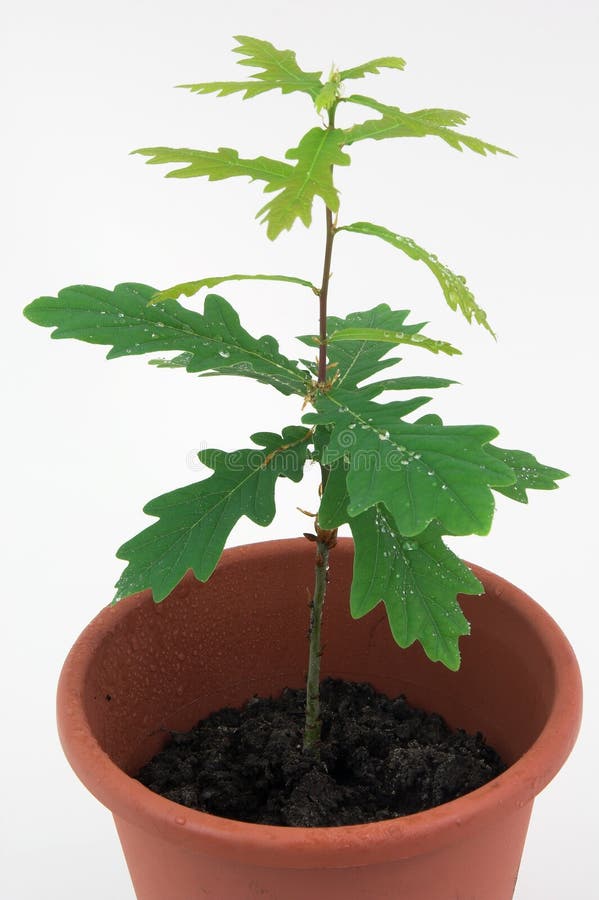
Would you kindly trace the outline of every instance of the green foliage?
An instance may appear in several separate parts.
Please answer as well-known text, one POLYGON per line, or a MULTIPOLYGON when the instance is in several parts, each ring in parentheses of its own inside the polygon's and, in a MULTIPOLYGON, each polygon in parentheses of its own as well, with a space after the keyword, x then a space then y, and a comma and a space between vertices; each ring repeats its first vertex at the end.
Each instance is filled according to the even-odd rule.
POLYGON ((51 336, 56 339, 73 338, 91 343, 112 346, 106 358, 175 350, 187 352, 185 368, 193 373, 209 371, 249 377, 274 387, 284 394, 305 394, 307 373, 300 371, 298 363, 280 354, 277 343, 270 335, 255 339, 242 328, 237 313, 227 301, 216 295, 207 295, 203 314, 189 310, 172 300, 156 306, 148 305, 156 292, 154 288, 138 284, 120 284, 112 291, 92 286, 73 286, 61 290, 57 297, 39 297, 26 308, 25 314, 32 322, 47 327, 56 327, 51 336))
POLYGON ((235 149, 220 147, 217 152, 182 148, 176 149, 165 147, 152 147, 135 150, 131 153, 151 157, 147 160, 147 164, 183 164, 184 168, 175 169, 167 173, 166 177, 182 178, 199 177, 207 177, 211 182, 234 177, 248 177, 252 180, 264 181, 275 190, 280 189, 291 175, 294 167, 286 163, 261 156, 254 159, 242 159, 235 149))
POLYGON ((341 341, 369 341, 387 343, 395 345, 406 344, 426 349, 435 354, 442 353, 449 355, 460 355, 460 351, 447 342, 433 339, 421 334, 411 334, 401 331, 391 331, 373 328, 349 328, 332 332, 328 337, 328 342, 333 343, 341 341))
POLYGON ((205 450, 198 453, 200 461, 215 471, 209 478, 163 495, 151 501, 144 509, 147 514, 158 517, 159 521, 150 526, 120 548, 117 555, 129 563, 117 585, 117 598, 148 588, 152 589, 154 601, 158 602, 165 598, 191 567, 198 580, 206 581, 213 572, 232 528, 244 515, 263 527, 270 524, 275 514, 274 486, 278 477, 287 477, 296 482, 301 481, 310 432, 301 427, 292 426, 283 429, 282 435, 263 433, 253 435, 252 440, 264 450, 246 449, 228 453, 218 450, 205 450))
POLYGON ((346 143, 350 144, 367 139, 381 140, 386 138, 435 136, 442 139, 453 148, 462 151, 465 147, 481 155, 492 154, 503 154, 513 156, 510 152, 499 147, 453 130, 451 126, 464 124, 468 116, 456 110, 425 109, 406 114, 397 107, 387 105, 361 95, 350 95, 344 101, 373 109, 381 114, 380 118, 369 120, 346 129, 346 143))
POLYGON ((318 113, 331 110, 334 106, 340 94, 340 80, 336 73, 322 88, 316 97, 314 101, 315 108, 318 113))
POLYGON ((481 594, 482 586, 465 564, 443 543, 441 530, 435 522, 415 537, 401 534, 389 510, 380 503, 353 518, 348 514, 350 499, 347 484, 348 464, 341 460, 333 465, 322 499, 319 516, 323 528, 333 528, 349 522, 355 545, 355 560, 350 602, 351 613, 356 619, 367 614, 380 602, 384 603, 392 633, 398 645, 405 648, 418 640, 431 660, 440 661, 453 670, 459 667, 459 637, 468 634, 469 626, 456 600, 456 594, 481 594))
POLYGON ((323 464, 332 464, 343 458, 348 462, 349 516, 356 516, 380 502, 387 507, 402 534, 415 537, 436 519, 451 534, 487 534, 490 528, 495 507, 490 487, 508 485, 516 481, 513 472, 507 464, 485 452, 485 447, 497 434, 496 429, 483 425, 455 426, 411 423, 404 418, 429 401, 428 396, 379 404, 362 395, 360 390, 347 391, 335 388, 315 400, 316 412, 304 415, 304 421, 312 425, 326 425, 332 429, 330 439, 322 455, 323 464))
MULTIPOLYGON (((149 164, 174 164, 180 166, 168 172, 167 178, 208 177, 210 181, 241 176, 266 182, 265 192, 277 195, 261 208, 257 217, 267 225, 267 235, 272 240, 291 228, 298 219, 307 227, 311 225, 313 200, 319 196, 333 213, 338 211, 339 200, 333 177, 335 166, 348 166, 351 160, 341 147, 366 138, 381 139, 387 137, 436 135, 457 149, 467 147, 478 153, 509 153, 500 148, 452 130, 452 126, 463 124, 468 116, 456 110, 428 109, 407 113, 362 95, 340 96, 342 81, 379 73, 382 68, 403 70, 405 63, 400 57, 381 57, 343 71, 333 68, 329 79, 323 84, 319 73, 302 71, 297 64, 295 53, 288 50, 279 50, 267 41, 238 35, 235 51, 244 57, 239 63, 259 70, 246 81, 236 82, 223 81, 181 85, 197 93, 216 93, 223 96, 241 92, 246 99, 276 89, 285 94, 298 91, 306 93, 312 98, 317 112, 329 113, 329 126, 325 128, 314 127, 303 136, 297 147, 289 149, 285 155, 294 165, 262 156, 255 159, 245 159, 233 148, 219 148, 217 152, 184 148, 175 149, 161 146, 140 149, 133 152, 148 156, 149 164), (341 129, 333 127, 335 107, 342 101, 369 107, 381 114, 380 118, 341 129)), ((431 266, 434 257, 416 256, 432 267, 442 284, 452 273, 439 266, 431 266)), ((449 304, 453 293, 460 297, 466 289, 457 290, 455 284, 446 294, 449 304)), ((424 252, 414 244, 411 251, 424 252)))
MULTIPOLYGON (((274 239, 284 230, 289 230, 298 217, 308 227, 311 223, 311 211, 314 198, 318 195, 333 212, 337 211, 339 206, 338 193, 333 182, 333 165, 345 166, 350 164, 350 157, 341 150, 343 132, 337 129, 326 129, 315 127, 303 136, 298 147, 287 151, 286 158, 297 160, 293 173, 287 177, 283 190, 260 210, 258 214, 262 221, 267 223, 267 234, 270 239, 274 239)), ((264 192, 276 191, 280 188, 275 184, 269 184, 264 192)))
POLYGON ((318 288, 309 281, 293 276, 257 274, 253 275, 245 274, 234 274, 226 276, 213 276, 189 282, 181 283, 156 293, 150 302, 154 304, 169 299, 177 299, 182 295, 189 297, 194 295, 204 288, 211 288, 223 283, 231 281, 257 280, 293 283, 310 288, 314 293, 318 293, 318 288))
POLYGON ((449 306, 453 310, 459 309, 469 323, 473 319, 485 327, 490 333, 495 335, 488 322, 486 313, 477 304, 473 295, 467 286, 464 276, 454 274, 450 269, 438 260, 437 256, 426 251, 410 238, 397 234, 384 227, 367 222, 357 222, 350 225, 339 227, 337 230, 378 237, 408 255, 411 259, 423 261, 435 276, 441 287, 445 298, 449 306))
MULTIPOLYGON (((331 369, 335 375, 337 387, 348 389, 355 387, 363 381, 402 360, 396 357, 383 359, 389 348, 385 343, 365 340, 335 342, 328 347, 328 358, 331 369)), ((329 334, 355 328, 370 328, 415 335, 424 327, 424 322, 412 325, 405 323, 409 310, 392 310, 389 305, 382 303, 368 311, 351 313, 344 319, 333 316, 327 317, 327 333, 329 334)), ((303 336, 299 339, 309 346, 315 346, 318 342, 317 336, 303 336)))
POLYGON ((482 594, 483 587, 470 570, 443 542, 439 529, 433 524, 415 538, 406 539, 398 530, 392 517, 383 506, 379 505, 350 520, 356 555, 355 571, 350 598, 351 613, 356 619, 367 614, 380 602, 384 603, 393 637, 399 646, 405 648, 418 640, 431 661, 440 661, 454 671, 459 668, 460 658, 458 638, 469 633, 469 626, 456 599, 457 594, 482 594))
POLYGON ((352 68, 339 71, 334 66, 327 81, 315 98, 314 102, 317 112, 334 108, 341 95, 341 85, 346 80, 363 78, 368 74, 379 74, 382 68, 403 70, 405 63, 403 59, 396 57, 381 57, 352 68))
POLYGON ((398 57, 390 56, 378 58, 349 69, 342 70, 339 74, 341 80, 359 79, 368 74, 379 74, 381 69, 394 69, 403 70, 406 64, 404 60, 398 57))
POLYGON ((368 74, 379 74, 381 69, 405 69, 405 60, 393 56, 381 57, 339 72, 323 85, 320 72, 305 72, 298 66, 295 51, 276 49, 270 42, 247 36, 235 36, 238 46, 232 51, 245 57, 237 62, 242 65, 261 70, 244 81, 220 81, 178 85, 195 93, 202 94, 215 93, 219 96, 229 96, 236 93, 242 93, 245 100, 272 90, 279 90, 283 93, 300 92, 309 94, 314 101, 317 111, 330 108, 330 104, 338 95, 337 85, 343 80, 358 79, 368 74))
POLYGON ((293 165, 263 157, 250 160, 240 158, 237 151, 229 148, 220 148, 217 153, 207 151, 158 147, 140 149, 133 152, 150 157, 149 164, 185 163, 185 167, 170 171, 166 177, 190 177, 207 176, 211 181, 240 176, 248 176, 252 180, 266 181, 265 193, 278 192, 276 196, 261 208, 257 217, 267 224, 267 235, 272 241, 284 230, 290 229, 298 217, 307 227, 311 224, 311 213, 314 197, 319 196, 334 212, 339 208, 338 194, 333 182, 332 166, 350 164, 350 158, 341 148, 344 133, 340 130, 315 127, 305 134, 297 147, 286 151, 286 158, 297 162, 293 165))
POLYGON ((380 379, 379 374, 403 361, 389 351, 402 346, 409 355, 414 347, 452 356, 460 352, 450 344, 421 334, 425 323, 408 323, 409 313, 384 303, 341 317, 326 315, 334 240, 341 231, 378 238, 428 266, 450 307, 494 333, 465 281, 410 238, 364 220, 338 227, 339 194, 335 180, 336 168, 351 164, 344 147, 368 139, 435 136, 456 150, 467 149, 483 156, 511 153, 458 131, 469 118, 459 110, 431 108, 408 112, 361 95, 343 96, 343 82, 406 66, 399 56, 380 57, 344 70, 333 67, 327 80, 298 66, 295 53, 254 37, 238 36, 235 51, 242 66, 255 70, 245 80, 204 82, 181 86, 199 94, 240 95, 246 100, 272 91, 307 94, 317 121, 280 160, 264 156, 245 158, 235 149, 204 150, 158 146, 136 150, 151 164, 169 165, 168 178, 204 177, 213 182, 238 176, 261 182, 268 201, 257 213, 272 241, 299 221, 310 227, 315 203, 326 208, 325 254, 321 286, 295 276, 238 274, 204 277, 159 291, 142 284, 120 284, 113 291, 82 285, 65 288, 55 297, 38 297, 24 312, 31 321, 53 329, 52 338, 72 338, 109 347, 108 358, 164 352, 178 355, 150 360, 156 367, 187 370, 200 376, 240 375, 271 386, 313 410, 304 413, 302 425, 253 435, 256 447, 232 452, 205 450, 198 457, 214 474, 151 501, 144 510, 158 520, 120 548, 118 556, 129 562, 117 586, 117 597, 150 587, 157 602, 168 595, 189 568, 203 581, 210 577, 234 525, 245 515, 260 526, 270 524, 275 513, 275 485, 280 476, 299 482, 307 459, 321 465, 323 490, 317 517, 318 544, 324 540, 322 531, 349 524, 356 547, 350 603, 352 615, 359 618, 383 602, 394 638, 404 648, 419 640, 428 656, 455 670, 459 664, 459 639, 469 631, 456 597, 481 592, 481 584, 443 541, 445 535, 487 534, 494 515, 494 491, 526 504, 528 489, 553 489, 566 473, 542 464, 530 453, 495 447, 496 429, 486 425, 445 425, 436 413, 416 415, 432 398, 418 394, 454 385, 451 379, 416 375, 406 364, 405 374, 380 379), (323 331, 299 338, 319 359, 296 360, 285 357, 272 336, 254 337, 244 330, 233 307, 223 298, 209 293, 201 313, 180 305, 176 299, 222 283, 248 280, 274 281, 307 287, 320 298, 323 331), (376 117, 342 128, 334 125, 338 104, 375 111, 376 117), (381 393, 399 391, 405 399, 377 403, 381 393))
POLYGON ((533 489, 542 490, 553 490, 559 486, 554 482, 567 477, 567 472, 541 464, 533 455, 525 451, 513 450, 506 450, 490 444, 486 450, 493 456, 508 465, 514 473, 516 479, 514 483, 506 486, 497 486, 496 490, 513 500, 523 503, 528 503, 527 490, 533 489))
POLYGON ((424 376, 408 376, 381 380, 361 387, 360 390, 361 395, 369 399, 373 399, 385 391, 427 390, 447 387, 457 382, 448 379, 424 376))
POLYGON ((246 36, 235 36, 238 46, 232 51, 246 58, 236 61, 242 65, 262 70, 251 75, 250 80, 239 82, 214 82, 179 85, 196 93, 202 94, 215 93, 219 96, 226 96, 242 91, 246 100, 268 91, 280 89, 283 94, 299 91, 307 93, 314 99, 322 88, 319 72, 305 72, 299 68, 294 51, 276 49, 272 44, 266 41, 246 36))

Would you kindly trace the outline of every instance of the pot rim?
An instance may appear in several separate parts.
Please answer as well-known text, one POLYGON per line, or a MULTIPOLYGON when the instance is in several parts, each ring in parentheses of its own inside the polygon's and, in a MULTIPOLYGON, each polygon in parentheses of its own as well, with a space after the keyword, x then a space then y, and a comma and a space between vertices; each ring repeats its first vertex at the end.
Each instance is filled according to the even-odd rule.
MULTIPOLYGON (((550 782, 568 757, 578 734, 582 709, 582 684, 574 651, 558 625, 540 605, 510 582, 481 567, 467 563, 485 586, 492 584, 502 592, 499 601, 515 609, 532 626, 552 661, 555 686, 551 708, 543 729, 531 747, 501 775, 475 791, 437 807, 405 817, 358 825, 308 828, 252 824, 223 818, 184 807, 149 790, 120 769, 104 752, 92 734, 84 709, 82 682, 93 655, 108 633, 135 608, 147 602, 150 591, 144 591, 100 612, 84 630, 67 656, 60 677, 57 696, 57 715, 60 741, 72 768, 89 791, 116 816, 190 849, 256 865, 308 868, 315 866, 326 868, 358 866, 418 855, 477 830, 501 808, 507 813, 526 806, 550 782)), ((242 558, 258 557, 278 546, 287 554, 305 548, 304 538, 296 538, 243 545, 226 550, 219 565, 224 567, 242 558)), ((341 538, 338 543, 350 550, 352 538, 341 538)))

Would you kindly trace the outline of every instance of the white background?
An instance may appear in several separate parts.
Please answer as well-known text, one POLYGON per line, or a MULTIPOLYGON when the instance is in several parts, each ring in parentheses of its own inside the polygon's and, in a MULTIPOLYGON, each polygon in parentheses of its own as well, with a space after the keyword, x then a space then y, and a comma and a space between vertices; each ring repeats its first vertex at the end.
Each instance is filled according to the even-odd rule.
MULTIPOLYGON (((518 160, 460 154, 435 139, 361 143, 351 149, 352 169, 340 173, 342 223, 367 218, 411 236, 467 278, 499 335, 498 343, 448 310, 429 271, 375 240, 343 234, 336 244, 330 311, 344 315, 384 300, 432 321, 427 331, 464 349, 464 357, 438 360, 415 350, 404 355, 410 371, 451 376, 463 384, 441 394, 437 408, 449 423, 485 422, 500 427, 502 444, 531 450, 543 461, 573 473, 557 492, 533 494, 529 507, 500 501, 492 536, 456 541, 458 552, 510 578, 544 604, 566 631, 579 655, 587 690, 587 713, 579 743, 563 772, 537 801, 516 895, 517 900, 592 900, 596 826, 590 793, 596 782, 596 589, 596 474, 597 216, 597 13, 591 0, 480 0, 240 2, 218 4, 173 0, 168 4, 129 0, 24 2, 5 12, 1 51, 2 139, 3 423, 3 714, 2 816, 0 894, 7 900, 100 900, 133 896, 109 815, 77 782, 60 753, 54 722, 54 690, 62 660, 79 631, 110 598, 121 567, 114 549, 149 522, 140 510, 148 499, 199 477, 192 464, 194 447, 246 447, 248 434, 297 421, 298 402, 242 379, 201 381, 186 374, 149 368, 142 357, 106 362, 101 347, 49 340, 49 333, 26 322, 19 311, 29 300, 75 282, 111 286, 127 279, 162 287, 191 278, 236 271, 287 271, 318 280, 321 265, 322 209, 311 233, 299 226, 272 245, 252 218, 262 201, 259 184, 163 179, 164 170, 126 154, 139 146, 237 147, 245 155, 282 155, 316 120, 304 95, 217 99, 171 89, 180 82, 242 77, 252 71, 234 66, 231 34, 252 34, 297 51, 300 64, 309 70, 348 66, 384 54, 403 55, 409 68, 352 84, 358 90, 410 109, 433 105, 463 109, 473 116, 468 132, 514 150, 518 160)), ((296 287, 237 285, 224 290, 253 334, 276 333, 285 352, 300 352, 291 336, 315 330, 315 298, 296 287)), ((244 521, 233 534, 233 543, 295 535, 307 525, 294 506, 313 506, 315 478, 301 486, 280 486, 285 511, 266 532, 244 521)))

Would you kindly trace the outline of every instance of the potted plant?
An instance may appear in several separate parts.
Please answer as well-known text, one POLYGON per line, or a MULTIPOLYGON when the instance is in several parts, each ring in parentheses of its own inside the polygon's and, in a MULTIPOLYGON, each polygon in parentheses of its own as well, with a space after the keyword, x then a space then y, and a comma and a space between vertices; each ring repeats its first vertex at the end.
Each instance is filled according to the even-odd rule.
POLYGON ((537 605, 504 579, 461 561, 444 542, 445 535, 487 534, 494 514, 493 491, 527 503, 527 489, 552 489, 566 473, 538 462, 531 453, 496 446, 497 430, 485 425, 447 425, 435 414, 419 412, 432 398, 415 394, 450 387, 451 380, 408 373, 381 379, 379 373, 402 360, 386 355, 394 347, 454 356, 458 349, 424 331, 425 325, 384 303, 342 318, 329 313, 328 302, 334 242, 351 236, 374 237, 429 267, 450 307, 494 333, 464 279, 411 239, 377 223, 341 221, 334 168, 351 164, 348 148, 365 139, 436 136, 454 148, 486 155, 508 152, 457 130, 467 118, 456 110, 429 109, 408 113, 351 91, 352 82, 385 69, 403 70, 404 60, 388 56, 322 76, 301 70, 293 53, 256 38, 237 37, 240 64, 258 70, 245 80, 184 85, 194 92, 251 97, 273 90, 304 93, 320 118, 282 159, 243 159, 235 149, 197 150, 156 147, 137 150, 153 164, 174 164, 169 177, 248 178, 264 182, 267 201, 258 213, 272 241, 299 221, 310 227, 314 202, 324 202, 323 271, 318 285, 299 274, 239 274, 203 277, 162 291, 133 282, 111 290, 79 285, 31 302, 24 314, 59 337, 109 345, 108 357, 177 351, 177 356, 150 360, 156 365, 206 375, 249 377, 298 401, 297 419, 278 433, 257 432, 252 446, 233 452, 202 450, 198 457, 214 474, 153 500, 145 509, 158 520, 120 548, 118 555, 129 562, 117 585, 117 603, 104 610, 79 638, 65 664, 59 689, 59 726, 65 752, 82 780, 113 812, 138 896, 144 900, 265 897, 400 897, 412 900, 457 897, 503 900, 511 896, 534 797, 558 770, 575 741, 580 715, 580 684, 577 663, 561 631, 537 605), (508 766, 498 777, 441 805, 362 824, 279 826, 209 814, 157 795, 133 777, 166 743, 214 711, 300 686, 305 673, 305 716, 299 750, 306 762, 305 796, 316 808, 327 769, 320 687, 324 674, 372 686, 444 716, 451 726, 484 731, 508 766), (247 279, 286 282, 317 297, 318 334, 302 337, 304 358, 288 359, 271 336, 256 338, 244 329, 234 308, 221 296, 208 293, 201 313, 177 302, 227 282, 247 279), (299 480, 308 464, 320 466, 321 490, 309 505, 315 528, 297 539, 222 550, 236 522, 244 515, 263 526, 273 521, 277 479, 299 480), (367 111, 364 122, 340 124, 340 109, 367 111), (303 593, 311 566, 315 573, 308 614, 303 593), (343 524, 349 524, 353 540, 336 537, 343 524), (383 392, 395 392, 405 399, 381 402, 383 392))

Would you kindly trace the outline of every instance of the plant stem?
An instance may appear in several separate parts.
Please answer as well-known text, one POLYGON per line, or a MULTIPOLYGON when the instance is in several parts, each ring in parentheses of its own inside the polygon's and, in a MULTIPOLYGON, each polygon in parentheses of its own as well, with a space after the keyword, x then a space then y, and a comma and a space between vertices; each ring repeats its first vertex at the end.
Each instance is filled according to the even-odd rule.
MULTIPOLYGON (((306 687, 306 714, 304 736, 304 749, 313 751, 318 757, 321 734, 320 703, 320 683, 321 637, 322 619, 327 586, 329 553, 336 543, 337 530, 327 531, 321 530, 316 519, 316 540, 317 547, 314 592, 310 607, 309 648, 309 660, 306 687)), ((323 389, 327 382, 327 309, 328 291, 331 272, 332 249, 336 230, 334 225, 332 209, 326 206, 326 237, 322 281, 319 293, 319 339, 318 386, 323 389)), ((321 492, 324 491, 329 473, 329 467, 321 463, 321 492)), ((334 129, 335 105, 329 112, 328 129, 334 129)))
MULTIPOLYGON (((327 205, 326 210, 326 238, 322 280, 319 295, 319 348, 318 385, 324 385, 327 380, 327 309, 328 291, 331 272, 332 246, 335 234, 332 211, 327 205)), ((328 130, 335 128, 335 105, 328 113, 328 130)))
POLYGON ((326 211, 326 240, 322 282, 319 295, 320 302, 319 319, 319 350, 318 381, 319 385, 325 385, 327 378, 327 305, 333 242, 335 233, 332 212, 327 206, 326 211))
POLYGON ((304 749, 314 749, 318 753, 318 744, 321 734, 320 703, 320 672, 322 616, 326 591, 329 549, 329 544, 324 541, 318 540, 316 561, 314 594, 310 605, 309 662, 306 689, 306 716, 304 736, 304 749))

